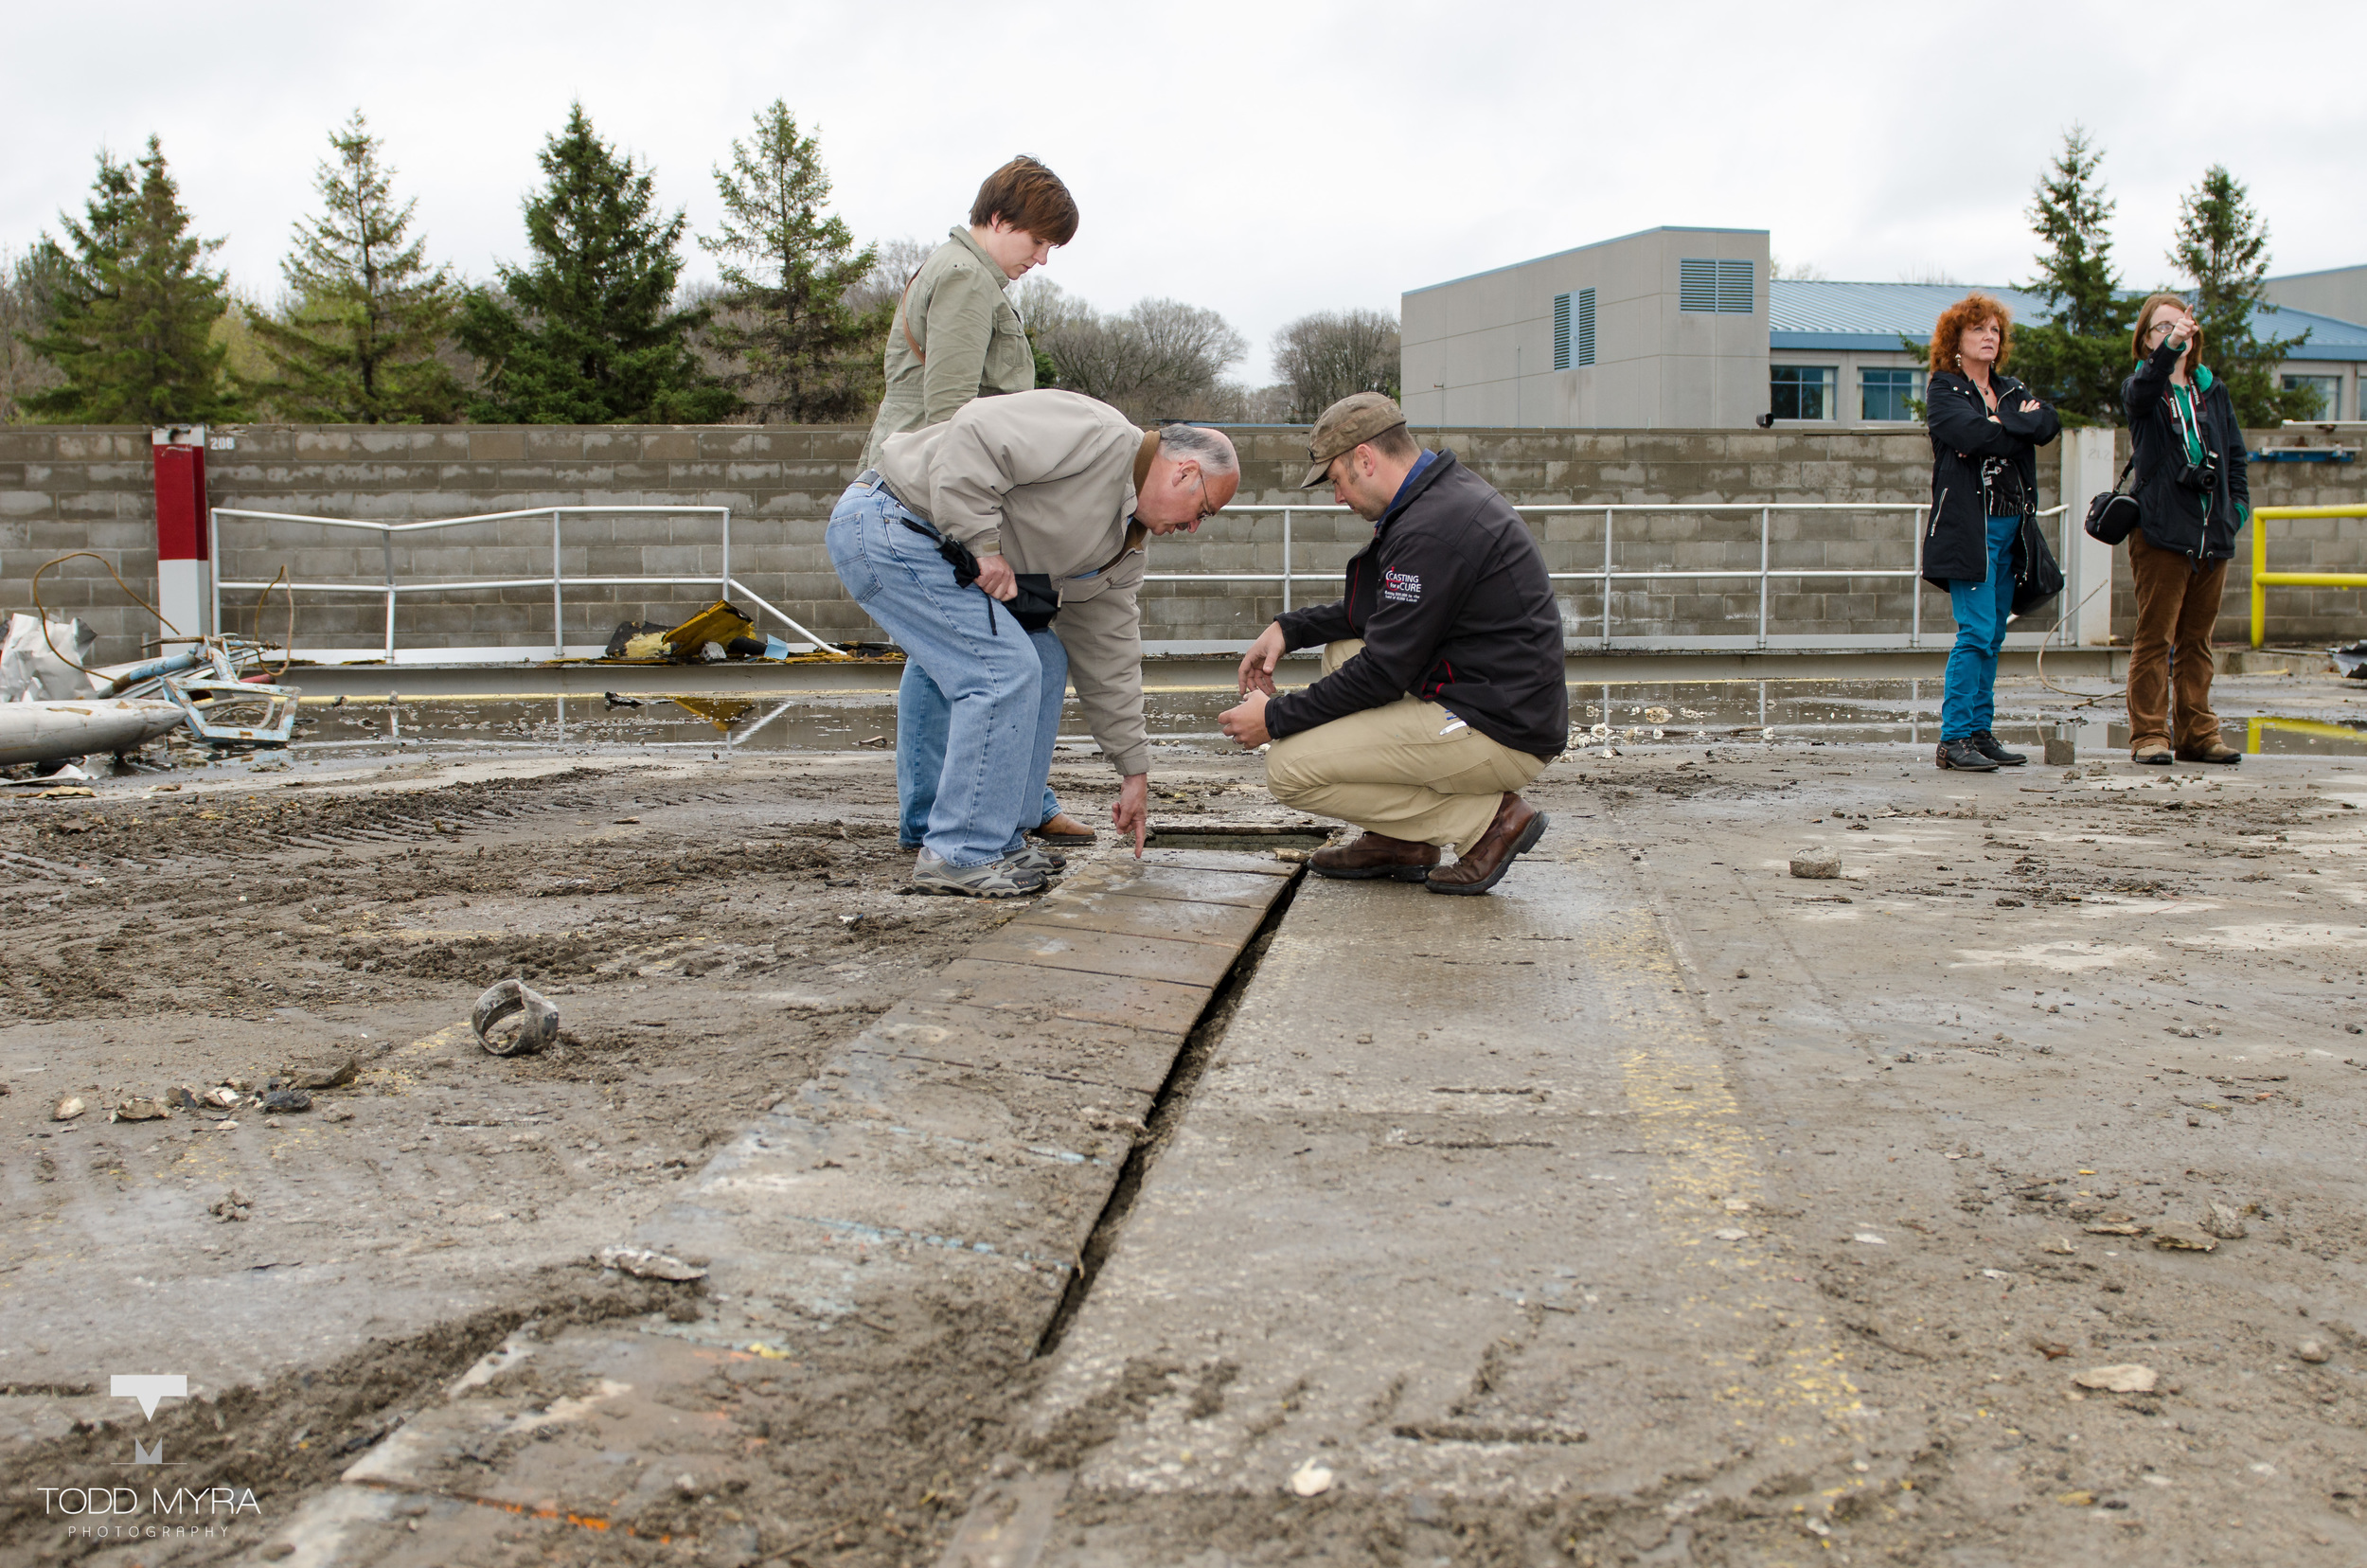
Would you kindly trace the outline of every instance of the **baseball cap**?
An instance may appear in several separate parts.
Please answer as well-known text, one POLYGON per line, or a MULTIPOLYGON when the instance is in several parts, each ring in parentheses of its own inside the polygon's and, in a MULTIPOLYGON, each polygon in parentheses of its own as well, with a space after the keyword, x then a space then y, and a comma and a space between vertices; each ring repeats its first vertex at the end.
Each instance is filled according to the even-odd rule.
POLYGON ((1311 466, 1300 489, 1312 489, 1326 482, 1329 464, 1337 457, 1407 421, 1404 413, 1395 401, 1379 392, 1361 392, 1336 401, 1323 412, 1312 429, 1308 453, 1311 466))

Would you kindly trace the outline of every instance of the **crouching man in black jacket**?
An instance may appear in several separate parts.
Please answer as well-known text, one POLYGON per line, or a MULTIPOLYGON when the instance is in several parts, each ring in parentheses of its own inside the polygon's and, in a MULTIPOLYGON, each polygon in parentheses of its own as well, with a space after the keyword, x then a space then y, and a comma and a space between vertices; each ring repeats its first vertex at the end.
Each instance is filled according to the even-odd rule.
POLYGON ((1338 500, 1376 526, 1372 542, 1347 564, 1343 600, 1284 614, 1253 645, 1238 669, 1243 704, 1220 716, 1225 734, 1249 748, 1272 740, 1266 763, 1269 788, 1284 805, 1350 822, 1363 830, 1357 842, 1317 852, 1309 865, 1326 878, 1420 880, 1435 894, 1483 895, 1542 836, 1549 820, 1518 793, 1569 740, 1562 623, 1539 549, 1511 505, 1450 453, 1420 449, 1393 400, 1368 392, 1335 402, 1315 424, 1304 489, 1329 482, 1338 500), (1272 674, 1283 652, 1323 643, 1323 676, 1308 688, 1277 697, 1272 674), (1442 868, 1438 847, 1450 844, 1460 858, 1442 868))

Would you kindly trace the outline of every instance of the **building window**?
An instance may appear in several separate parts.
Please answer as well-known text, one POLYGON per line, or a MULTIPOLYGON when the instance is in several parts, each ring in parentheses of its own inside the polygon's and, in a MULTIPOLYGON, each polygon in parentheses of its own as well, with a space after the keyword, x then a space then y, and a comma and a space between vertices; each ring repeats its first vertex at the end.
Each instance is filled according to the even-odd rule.
POLYGON ((1556 370, 1593 366, 1595 363, 1595 289, 1587 288, 1553 296, 1553 365, 1556 370))
POLYGON ((1834 418, 1837 367, 1827 366, 1776 365, 1771 367, 1771 411, 1775 419, 1823 420, 1834 418))
POLYGON ((1925 394, 1926 371, 1918 368, 1889 367, 1860 369, 1861 419, 1865 420, 1904 421, 1919 420, 1925 394))
POLYGON ((1680 258, 1680 309, 1684 312, 1752 314, 1755 308, 1755 263, 1747 258, 1680 258))
POLYGON ((2316 376, 2286 375, 2281 379, 2285 389, 2310 388, 2318 393, 2317 412, 2305 418, 2329 421, 2340 419, 2340 378, 2337 376, 2316 376))

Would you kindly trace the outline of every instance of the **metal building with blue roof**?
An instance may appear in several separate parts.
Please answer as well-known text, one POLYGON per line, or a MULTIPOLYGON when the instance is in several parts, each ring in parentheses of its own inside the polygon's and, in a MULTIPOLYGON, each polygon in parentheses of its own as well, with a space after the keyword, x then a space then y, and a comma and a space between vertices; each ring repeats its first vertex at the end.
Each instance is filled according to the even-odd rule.
MULTIPOLYGON (((1877 429, 1918 422, 1926 362, 1905 340, 1921 341, 1968 285, 1771 278, 1768 231, 1664 226, 1405 292, 1401 299, 1401 400, 1415 424, 1542 428, 1739 428, 1771 421, 1779 428, 1877 429)), ((2269 280, 2271 299, 2287 293, 2287 304, 2260 306, 2253 330, 2262 336, 2306 336, 2279 365, 2286 382, 2318 390, 2323 419, 2360 419, 2367 326, 2323 310, 2367 294, 2367 268, 2269 280)), ((1978 284, 2026 324, 2049 313, 2038 296, 2013 287, 1978 284)))

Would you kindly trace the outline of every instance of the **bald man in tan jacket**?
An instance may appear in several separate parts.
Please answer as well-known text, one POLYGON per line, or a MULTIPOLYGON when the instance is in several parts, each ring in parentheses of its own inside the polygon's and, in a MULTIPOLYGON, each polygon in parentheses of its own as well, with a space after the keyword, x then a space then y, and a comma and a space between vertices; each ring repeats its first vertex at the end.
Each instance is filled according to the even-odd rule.
POLYGON ((1183 425, 1146 433, 1112 407, 1077 394, 1046 389, 972 401, 944 423, 888 437, 879 461, 841 497, 827 536, 834 566, 850 593, 943 691, 952 706, 915 879, 928 890, 1005 899, 1037 891, 1063 863, 1021 837, 1046 775, 1065 687, 1073 679, 1088 727, 1123 780, 1112 821, 1141 846, 1147 829, 1148 749, 1142 713, 1139 590, 1146 536, 1191 530, 1231 499, 1238 484, 1238 458, 1221 432, 1183 425), (1024 628, 1015 616, 1024 575, 1031 603, 1059 606, 1044 624, 1024 628))

